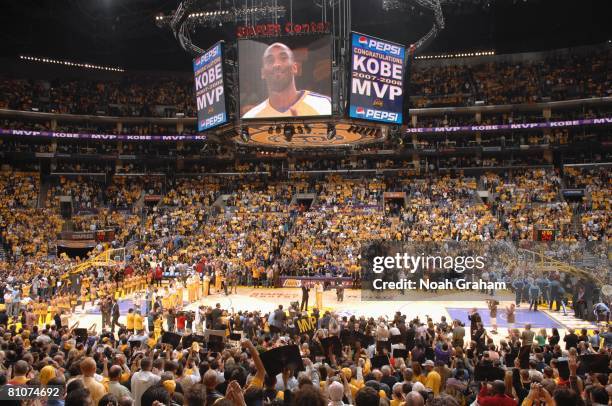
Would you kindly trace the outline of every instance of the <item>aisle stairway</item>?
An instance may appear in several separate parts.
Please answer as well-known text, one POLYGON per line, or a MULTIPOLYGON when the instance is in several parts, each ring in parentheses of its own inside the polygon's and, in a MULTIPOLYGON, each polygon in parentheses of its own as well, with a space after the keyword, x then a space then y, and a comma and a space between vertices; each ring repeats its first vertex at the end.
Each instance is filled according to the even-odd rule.
POLYGON ((48 197, 49 187, 50 189, 50 183, 49 179, 41 179, 40 183, 40 187, 37 204, 36 207, 39 208, 46 208, 47 201, 48 197))
POLYGON ((570 226, 570 230, 572 234, 577 235, 582 235, 582 228, 581 215, 578 211, 574 210, 571 221, 570 226))
POLYGON ((3 262, 7 260, 7 253, 1 243, 0 245, 0 262, 3 262))

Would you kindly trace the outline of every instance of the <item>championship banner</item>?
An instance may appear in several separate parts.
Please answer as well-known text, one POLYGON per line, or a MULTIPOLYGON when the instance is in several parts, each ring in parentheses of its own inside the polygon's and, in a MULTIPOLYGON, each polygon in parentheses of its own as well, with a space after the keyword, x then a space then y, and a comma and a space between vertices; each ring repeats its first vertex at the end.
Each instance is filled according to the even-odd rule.
POLYGON ((227 112, 224 92, 222 42, 218 42, 203 55, 193 60, 193 65, 195 80, 196 103, 198 123, 198 131, 203 131, 227 123, 227 112))
POLYGON ((351 83, 349 113, 350 118, 369 120, 402 125, 404 68, 405 47, 401 45, 358 33, 351 33, 351 83))

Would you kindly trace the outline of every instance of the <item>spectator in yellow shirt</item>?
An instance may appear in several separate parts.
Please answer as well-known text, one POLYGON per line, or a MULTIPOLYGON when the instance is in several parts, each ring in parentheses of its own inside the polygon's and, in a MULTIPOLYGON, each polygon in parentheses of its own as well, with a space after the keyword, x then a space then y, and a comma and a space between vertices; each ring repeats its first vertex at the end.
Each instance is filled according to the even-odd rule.
POLYGON ((425 387, 430 389, 434 392, 434 396, 438 396, 441 386, 441 378, 438 372, 434 371, 434 361, 428 360, 422 365, 426 371, 426 376, 425 387))
POLYGON ((259 285, 259 280, 261 272, 260 268, 256 265, 252 267, 253 285, 254 287, 258 287, 259 285))
POLYGON ((133 331, 134 329, 134 312, 132 308, 130 308, 126 317, 126 327, 128 331, 133 331))
POLYGON ((144 331, 144 321, 143 317, 140 313, 140 311, 139 311, 135 313, 134 314, 133 325, 135 332, 144 331))

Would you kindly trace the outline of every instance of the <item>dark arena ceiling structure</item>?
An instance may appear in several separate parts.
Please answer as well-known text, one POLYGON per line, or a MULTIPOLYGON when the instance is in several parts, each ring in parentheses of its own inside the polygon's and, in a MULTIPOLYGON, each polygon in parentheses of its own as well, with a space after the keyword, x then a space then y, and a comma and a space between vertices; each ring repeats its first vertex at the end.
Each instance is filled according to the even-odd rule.
MULTIPOLYGON (((175 0, 69 0, 65 1, 45 0, 26 0, 17 2, 3 2, 0 20, 3 44, 0 57, 13 58, 21 54, 37 55, 61 59, 80 60, 103 65, 120 66, 129 70, 173 70, 188 71, 191 67, 191 57, 183 51, 167 27, 160 28, 155 21, 156 16, 171 15, 179 3, 175 0)), ((592 0, 581 1, 525 0, 441 0, 441 5, 445 20, 445 27, 423 53, 468 52, 472 50, 495 50, 497 54, 541 50, 599 43, 612 39, 612 27, 609 23, 609 2, 592 0)), ((352 0, 352 29, 404 44, 409 44, 419 39, 431 28, 434 13, 413 1, 389 0, 352 0)), ((306 0, 290 2, 279 0, 278 5, 286 8, 296 23, 321 20, 321 3, 330 0, 306 0)), ((219 40, 234 41, 236 33, 236 24, 219 19, 219 23, 198 31, 198 45, 205 48, 219 40)), ((210 10, 243 7, 256 1, 221 0, 204 2, 210 10)))

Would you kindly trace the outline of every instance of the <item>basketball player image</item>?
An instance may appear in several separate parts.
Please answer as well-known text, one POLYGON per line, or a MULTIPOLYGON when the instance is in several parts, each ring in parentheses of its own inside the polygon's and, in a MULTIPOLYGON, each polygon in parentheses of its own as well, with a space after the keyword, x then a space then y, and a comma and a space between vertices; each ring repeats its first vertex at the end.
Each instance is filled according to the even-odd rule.
POLYGON ((298 72, 298 65, 295 61, 293 53, 290 48, 279 42, 269 45, 263 55, 261 73, 261 77, 266 83, 269 98, 254 107, 244 114, 243 119, 256 118, 302 116, 331 115, 331 101, 329 97, 306 90, 297 90, 295 82, 295 76, 298 72))

